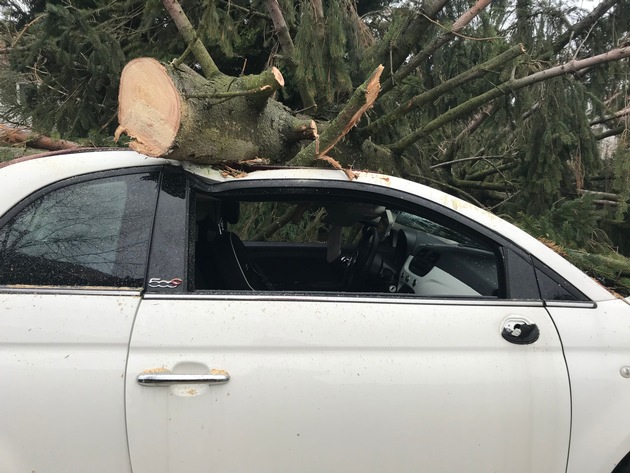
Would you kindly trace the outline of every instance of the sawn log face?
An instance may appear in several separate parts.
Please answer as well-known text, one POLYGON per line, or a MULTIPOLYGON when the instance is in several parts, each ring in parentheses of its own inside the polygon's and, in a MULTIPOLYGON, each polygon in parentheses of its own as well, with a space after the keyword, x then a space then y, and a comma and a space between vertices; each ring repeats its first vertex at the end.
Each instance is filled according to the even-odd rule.
POLYGON ((282 74, 275 68, 256 76, 234 77, 218 74, 208 80, 186 66, 176 68, 149 58, 140 58, 129 62, 122 72, 119 95, 119 126, 116 136, 125 133, 134 138, 129 147, 151 156, 165 156, 172 159, 209 163, 265 158, 278 163, 286 162, 296 151, 293 145, 299 140, 314 138, 317 129, 311 120, 294 117, 285 107, 270 97, 283 83, 282 74))

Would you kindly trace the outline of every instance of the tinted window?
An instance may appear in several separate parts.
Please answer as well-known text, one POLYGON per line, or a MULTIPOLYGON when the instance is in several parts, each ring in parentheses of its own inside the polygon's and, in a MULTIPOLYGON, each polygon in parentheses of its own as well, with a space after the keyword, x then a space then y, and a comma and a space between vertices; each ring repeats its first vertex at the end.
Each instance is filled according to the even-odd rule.
POLYGON ((533 264, 530 258, 525 259, 511 250, 506 250, 505 255, 508 269, 507 274, 507 283, 510 299, 521 299, 533 300, 540 299, 540 295, 533 264))
POLYGON ((138 287, 143 285, 149 239, 157 193, 157 173, 102 178, 70 185, 44 195, 17 213, 0 231, 0 285, 91 286, 138 287))
POLYGON ((540 262, 537 262, 535 270, 542 298, 546 301, 587 301, 589 300, 569 283, 540 262))

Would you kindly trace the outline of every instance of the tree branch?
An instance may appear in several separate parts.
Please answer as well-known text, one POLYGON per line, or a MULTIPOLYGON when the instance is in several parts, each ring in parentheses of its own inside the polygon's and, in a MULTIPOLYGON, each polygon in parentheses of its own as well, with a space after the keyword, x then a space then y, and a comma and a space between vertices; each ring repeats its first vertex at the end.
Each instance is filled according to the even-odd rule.
POLYGON ((382 86, 382 96, 391 90, 396 82, 399 82, 413 72, 417 67, 442 46, 452 40, 456 34, 466 26, 486 7, 493 1, 491 0, 477 0, 475 4, 455 21, 450 30, 439 35, 418 53, 412 57, 409 61, 398 69, 394 76, 385 80, 382 86))
POLYGON ((369 133, 388 125, 401 118, 408 113, 422 106, 435 100, 451 90, 491 72, 496 68, 508 62, 525 53, 525 49, 521 43, 498 55, 482 64, 477 65, 453 78, 441 83, 437 86, 427 91, 412 98, 395 110, 381 117, 360 131, 369 133))
MULTIPOLYGON (((495 110, 495 104, 488 104, 480 111, 475 114, 466 126, 449 144, 443 155, 443 159, 448 160, 454 156, 463 140, 476 131, 492 114, 495 110)), ((450 170, 450 165, 448 169, 450 170)))
POLYGON ((488 161, 490 163, 491 167, 475 173, 466 175, 466 180, 471 181, 480 181, 493 174, 502 173, 507 170, 515 168, 519 164, 516 162, 510 162, 503 164, 499 166, 496 166, 488 161))
POLYGON ((50 137, 38 134, 28 130, 14 128, 0 124, 0 142, 10 145, 24 145, 33 148, 42 149, 52 151, 80 148, 82 146, 77 143, 65 140, 54 139, 50 137))
POLYGON ((449 123, 466 115, 482 105, 502 96, 539 82, 575 72, 584 68, 593 66, 630 57, 630 47, 615 49, 605 53, 580 60, 574 60, 530 75, 519 79, 511 79, 480 95, 472 98, 447 112, 393 144, 389 146, 394 154, 400 154, 408 147, 423 137, 449 123))
POLYGON ((539 58, 542 60, 548 59, 559 52, 575 37, 580 35, 591 28, 604 14, 619 2, 619 0, 604 0, 599 4, 583 19, 568 29, 553 43, 551 52, 547 53, 539 58))
POLYGON ((506 157, 503 155, 488 156, 484 155, 482 156, 475 156, 457 159, 444 162, 438 163, 429 167, 430 170, 436 169, 442 167, 450 166, 454 164, 458 164, 463 162, 478 161, 483 160, 498 159, 506 157))
POLYGON ((207 50, 197 36, 194 28, 177 0, 162 0, 164 6, 167 11, 173 20, 178 30, 188 45, 192 44, 191 49, 196 59, 199 63, 206 78, 209 78, 220 73, 218 68, 207 50))
MULTIPOLYGON (((295 58, 295 48, 283 15, 277 0, 266 0, 266 5, 269 12, 284 55, 287 59, 291 68, 295 71, 296 67, 295 58)), ((304 108, 312 109, 316 108, 316 104, 314 98, 307 85, 301 79, 297 85, 304 108)))
POLYGON ((301 204, 289 208, 284 214, 274 221, 266 228, 252 236, 251 241, 263 241, 268 239, 287 224, 292 221, 301 218, 304 213, 308 208, 308 204, 301 204))
POLYGON ((380 90, 379 79, 383 70, 383 66, 379 65, 369 78, 360 86, 355 91, 342 110, 330 123, 317 139, 299 152, 294 158, 290 160, 287 164, 292 165, 306 165, 310 163, 321 156, 323 156, 339 142, 359 121, 365 112, 372 107, 377 97, 380 90))
POLYGON ((394 38, 389 41, 382 41, 379 48, 375 51, 375 64, 382 63, 385 67, 383 77, 384 79, 390 75, 390 71, 398 69, 404 62, 412 51, 417 48, 427 31, 429 23, 429 19, 435 19, 439 13, 449 1, 447 0, 425 0, 422 5, 422 13, 409 14, 405 24, 400 28, 400 32, 394 38))
POLYGON ((621 126, 608 130, 604 131, 598 134, 594 134, 595 141, 596 140, 601 140, 612 136, 616 136, 621 134, 628 129, 626 126, 621 126))
POLYGON ((610 116, 604 117, 594 120, 589 123, 590 126, 592 126, 600 124, 619 118, 626 116, 630 114, 630 107, 625 107, 627 108, 622 109, 610 116))

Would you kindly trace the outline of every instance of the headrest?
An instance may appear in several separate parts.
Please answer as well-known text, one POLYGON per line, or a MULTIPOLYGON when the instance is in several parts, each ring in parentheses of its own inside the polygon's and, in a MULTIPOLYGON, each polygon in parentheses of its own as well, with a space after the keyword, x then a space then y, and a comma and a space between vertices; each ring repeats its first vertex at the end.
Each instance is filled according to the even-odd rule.
POLYGON ((225 201, 221 201, 221 213, 223 220, 230 224, 234 224, 238 223, 240 216, 240 202, 228 200, 223 200, 225 201))

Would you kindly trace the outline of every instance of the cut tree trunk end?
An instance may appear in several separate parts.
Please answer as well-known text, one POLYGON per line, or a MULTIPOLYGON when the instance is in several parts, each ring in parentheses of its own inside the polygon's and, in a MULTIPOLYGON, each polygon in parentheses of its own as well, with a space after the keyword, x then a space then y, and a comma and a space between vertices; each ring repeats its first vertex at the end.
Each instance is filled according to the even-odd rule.
POLYGON ((170 149, 179 130, 181 119, 181 102, 179 93, 165 67, 156 60, 149 58, 140 58, 132 61, 123 69, 120 82, 118 118, 120 124, 115 133, 116 142, 123 132, 136 140, 130 143, 131 148, 146 155, 154 157, 166 154, 170 149))
POLYGON ((117 140, 123 132, 134 139, 129 146, 134 150, 153 157, 163 156, 174 159, 204 163, 239 162, 259 158, 266 158, 273 162, 284 162, 290 158, 287 154, 295 142, 317 137, 317 128, 312 120, 295 117, 283 106, 272 98, 273 93, 285 84, 279 69, 272 68, 260 74, 233 78, 219 73, 208 80, 186 66, 174 67, 151 58, 140 58, 132 61, 123 69, 120 83, 117 140))

